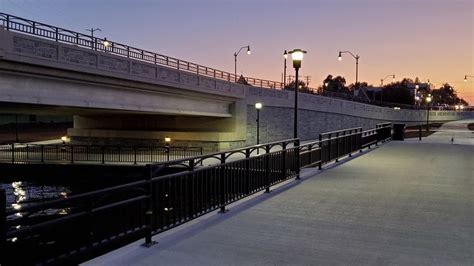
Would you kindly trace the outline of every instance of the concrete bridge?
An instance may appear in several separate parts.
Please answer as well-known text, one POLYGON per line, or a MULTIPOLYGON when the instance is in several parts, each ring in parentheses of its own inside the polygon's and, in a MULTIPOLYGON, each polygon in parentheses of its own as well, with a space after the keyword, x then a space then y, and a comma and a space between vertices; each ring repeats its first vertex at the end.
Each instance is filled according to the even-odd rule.
MULTIPOLYGON (((0 112, 7 113, 68 114, 74 116, 74 127, 67 131, 74 142, 119 144, 124 143, 162 142, 165 136, 170 136, 177 145, 200 145, 215 150, 233 148, 256 143, 255 102, 261 102, 265 105, 261 113, 261 142, 267 142, 289 138, 292 134, 294 93, 280 89, 283 84, 266 80, 247 78, 248 86, 237 82, 238 77, 229 73, 114 42, 107 46, 99 39, 64 29, 0 13, 0 77, 0 112)), ((372 128, 375 124, 383 122, 402 122, 410 124, 426 123, 426 110, 397 110, 350 101, 301 93, 300 100, 299 131, 301 140, 314 139, 319 133, 350 127, 372 128)), ((430 121, 443 122, 472 117, 474 112, 430 111, 430 121)))

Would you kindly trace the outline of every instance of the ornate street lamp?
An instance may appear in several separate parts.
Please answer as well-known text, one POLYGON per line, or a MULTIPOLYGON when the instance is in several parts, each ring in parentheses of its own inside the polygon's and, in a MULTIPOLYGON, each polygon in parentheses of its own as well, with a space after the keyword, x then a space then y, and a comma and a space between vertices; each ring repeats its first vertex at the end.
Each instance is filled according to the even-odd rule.
POLYGON ((234 69, 235 81, 236 83, 238 79, 237 76, 237 57, 239 53, 240 53, 242 49, 247 48, 247 54, 250 55, 251 53, 250 46, 249 45, 241 47, 238 51, 234 53, 234 69))

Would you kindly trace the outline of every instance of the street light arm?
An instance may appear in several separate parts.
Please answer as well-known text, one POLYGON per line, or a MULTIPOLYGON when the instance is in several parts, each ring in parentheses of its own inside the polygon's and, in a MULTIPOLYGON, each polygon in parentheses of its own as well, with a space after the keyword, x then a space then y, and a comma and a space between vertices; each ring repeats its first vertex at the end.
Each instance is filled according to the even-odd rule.
POLYGON ((354 55, 352 52, 348 51, 340 51, 339 53, 341 54, 346 53, 350 54, 353 58, 357 60, 358 59, 361 57, 358 55, 354 55))
POLYGON ((234 54, 234 56, 238 56, 238 55, 241 51, 242 49, 247 48, 247 50, 251 50, 250 49, 249 45, 245 46, 244 46, 239 49, 237 53, 236 51, 234 54))

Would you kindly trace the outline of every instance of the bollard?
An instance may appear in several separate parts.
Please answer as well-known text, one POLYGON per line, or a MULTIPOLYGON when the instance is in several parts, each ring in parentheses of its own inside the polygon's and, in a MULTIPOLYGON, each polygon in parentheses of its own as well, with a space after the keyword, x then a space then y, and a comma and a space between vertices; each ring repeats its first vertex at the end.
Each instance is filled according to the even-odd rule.
POLYGON ((419 135, 419 139, 421 142, 422 138, 422 127, 423 126, 419 125, 419 133, 418 131, 419 135))

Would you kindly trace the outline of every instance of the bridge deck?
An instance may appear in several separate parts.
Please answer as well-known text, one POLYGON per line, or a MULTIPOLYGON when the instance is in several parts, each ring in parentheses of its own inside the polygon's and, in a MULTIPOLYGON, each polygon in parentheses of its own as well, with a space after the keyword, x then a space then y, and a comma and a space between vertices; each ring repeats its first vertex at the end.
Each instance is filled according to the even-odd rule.
POLYGON ((286 186, 233 208, 227 213, 196 222, 183 229, 156 237, 158 244, 148 249, 133 244, 88 262, 88 264, 121 265, 181 265, 198 264, 202 265, 295 264, 354 264, 473 265, 474 242, 473 211, 474 146, 409 141, 411 142, 393 142, 341 165, 306 178, 301 182, 286 186))

